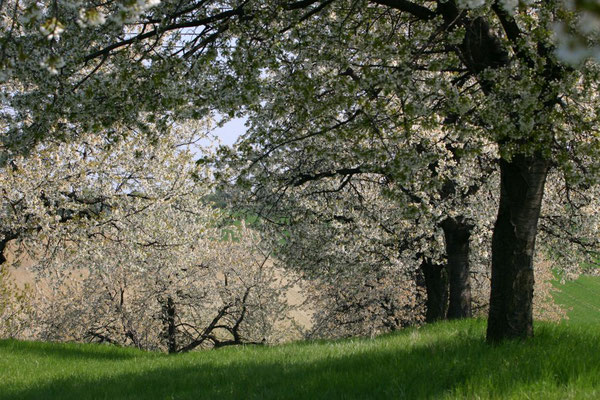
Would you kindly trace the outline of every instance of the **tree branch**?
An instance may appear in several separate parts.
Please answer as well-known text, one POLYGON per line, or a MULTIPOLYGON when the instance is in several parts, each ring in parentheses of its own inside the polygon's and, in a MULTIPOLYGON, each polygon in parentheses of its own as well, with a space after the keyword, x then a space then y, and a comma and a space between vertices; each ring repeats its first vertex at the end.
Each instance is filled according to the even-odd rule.
POLYGON ((371 0, 371 2, 389 7, 400 11, 407 12, 412 15, 422 20, 431 20, 437 16, 437 13, 425 7, 409 1, 405 0, 371 0))
POLYGON ((108 46, 102 49, 90 54, 84 58, 84 62, 87 62, 101 56, 107 55, 112 51, 117 49, 154 36, 178 29, 196 27, 229 19, 234 16, 241 16, 244 12, 241 6, 235 9, 226 11, 201 19, 167 25, 161 28, 157 28, 150 31, 108 46))

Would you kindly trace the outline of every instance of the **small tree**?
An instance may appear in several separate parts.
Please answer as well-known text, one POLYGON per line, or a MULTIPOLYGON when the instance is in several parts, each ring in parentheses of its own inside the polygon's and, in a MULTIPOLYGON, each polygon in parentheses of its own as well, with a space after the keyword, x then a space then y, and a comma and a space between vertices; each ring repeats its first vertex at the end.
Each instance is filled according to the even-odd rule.
POLYGON ((98 340, 146 348, 160 348, 172 352, 187 351, 200 346, 219 346, 249 342, 261 343, 275 340, 274 326, 286 318, 285 283, 271 266, 270 253, 257 234, 244 226, 230 228, 228 238, 223 238, 225 214, 207 201, 207 196, 212 193, 211 170, 194 163, 195 144, 205 137, 205 124, 173 125, 170 135, 157 137, 143 132, 132 132, 110 139, 98 134, 91 134, 73 142, 38 146, 35 157, 25 158, 17 156, 0 174, 4 195, 4 231, 14 233, 11 237, 19 255, 25 252, 35 260, 39 279, 32 330, 33 337, 58 340, 98 340))
MULTIPOLYGON (((256 233, 244 227, 236 229, 236 241, 224 240, 217 237, 194 237, 194 247, 173 248, 161 245, 137 249, 136 261, 131 261, 133 245, 125 245, 104 241, 92 241, 79 249, 84 252, 94 251, 102 257, 102 261, 91 265, 83 256, 61 261, 64 265, 60 273, 61 279, 48 290, 40 292, 36 302, 36 335, 40 338, 55 340, 78 340, 95 341, 175 352, 184 352, 196 349, 250 343, 262 344, 275 342, 294 336, 293 332, 282 333, 279 329, 289 317, 289 309, 285 295, 288 285, 273 267, 268 254, 264 253, 256 233), (83 266, 85 277, 77 279, 72 276, 76 265, 83 266), (186 263, 188 259, 196 259, 195 263, 186 263)), ((149 221, 149 227, 156 221, 149 221)))
POLYGON ((27 329, 27 323, 31 315, 32 299, 32 293, 31 289, 27 284, 23 287, 18 286, 11 275, 6 264, 0 264, 0 338, 12 337, 15 338, 22 338, 27 329))

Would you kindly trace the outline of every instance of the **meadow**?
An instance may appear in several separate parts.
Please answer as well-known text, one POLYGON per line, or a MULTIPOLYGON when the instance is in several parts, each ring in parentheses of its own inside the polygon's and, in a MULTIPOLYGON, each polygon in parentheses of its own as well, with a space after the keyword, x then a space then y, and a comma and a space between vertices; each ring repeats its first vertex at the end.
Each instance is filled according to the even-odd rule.
POLYGON ((510 341, 493 347, 484 342, 485 320, 465 320, 439 323, 376 337, 333 341, 301 342, 278 346, 247 346, 176 355, 169 355, 95 344, 59 344, 5 340, 0 342, 0 399, 334 399, 429 399, 473 398, 558 399, 600 398, 600 325, 536 323, 536 337, 529 341, 510 341))
POLYGON ((555 286, 561 290, 553 294, 555 302, 569 309, 567 313, 569 319, 565 322, 570 324, 595 323, 600 324, 600 277, 587 275, 583 275, 576 280, 567 282, 564 284, 555 283, 555 286))
POLYGON ((0 340, 0 399, 395 399, 593 399, 600 398, 600 295, 600 277, 582 276, 578 280, 557 286, 561 291, 554 294, 556 301, 569 309, 569 320, 559 323, 536 322, 534 338, 528 341, 510 341, 494 346, 485 343, 485 320, 447 321, 370 338, 356 338, 343 340, 298 342, 277 346, 241 346, 186 354, 172 355, 97 344, 49 343, 0 340))

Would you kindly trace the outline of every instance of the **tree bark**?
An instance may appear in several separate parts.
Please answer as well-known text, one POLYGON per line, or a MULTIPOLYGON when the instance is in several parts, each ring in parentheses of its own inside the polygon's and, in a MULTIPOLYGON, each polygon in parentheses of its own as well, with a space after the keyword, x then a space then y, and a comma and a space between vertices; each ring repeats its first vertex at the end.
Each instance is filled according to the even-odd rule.
POLYGON ((447 268, 449 279, 449 303, 447 315, 447 319, 457 319, 472 317, 469 254, 470 237, 473 226, 465 222, 461 216, 457 218, 448 218, 442 222, 441 226, 444 232, 447 257, 447 268))
POLYGON ((0 265, 4 264, 7 260, 5 255, 4 253, 6 249, 6 247, 10 241, 17 238, 18 234, 15 232, 9 231, 5 231, 7 232, 1 232, 2 238, 0 241, 0 265))
POLYGON ((537 225, 542 202, 545 182, 549 167, 549 162, 538 155, 531 156, 517 155, 510 161, 500 159, 501 189, 499 210, 492 238, 492 271, 490 307, 487 331, 487 340, 492 343, 511 338, 525 338, 533 336, 532 304, 534 279, 533 262, 537 225))
POLYGON ((176 329, 176 307, 173 298, 170 296, 168 296, 164 305, 163 304, 164 314, 164 318, 166 334, 168 353, 172 354, 177 352, 176 329))
POLYGON ((0 240, 0 266, 4 264, 7 260, 5 255, 4 252, 5 251, 8 240, 4 239, 2 240, 0 240))
POLYGON ((429 323, 444 319, 445 319, 448 302, 448 279, 446 270, 443 265, 435 264, 429 258, 424 258, 422 262, 421 267, 425 280, 425 286, 427 294, 426 305, 426 317, 425 322, 429 323))

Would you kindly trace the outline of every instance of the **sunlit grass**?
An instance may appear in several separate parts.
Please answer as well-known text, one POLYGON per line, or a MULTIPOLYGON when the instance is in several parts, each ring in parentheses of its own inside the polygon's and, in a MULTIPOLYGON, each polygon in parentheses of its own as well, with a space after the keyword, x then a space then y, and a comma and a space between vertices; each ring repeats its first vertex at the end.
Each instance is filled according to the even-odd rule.
POLYGON ((568 309, 567 313, 569 318, 568 323, 600 323, 600 277, 596 276, 583 275, 574 281, 566 282, 564 285, 556 284, 560 291, 553 294, 555 301, 568 309))
POLYGON ((485 321, 468 320, 459 322, 448 322, 369 339, 296 343, 272 347, 248 346, 172 356, 97 345, 58 344, 0 341, 0 399, 291 399, 442 398, 529 398, 533 399, 600 398, 600 326, 536 324, 536 338, 525 342, 508 342, 494 347, 484 343, 485 321))

